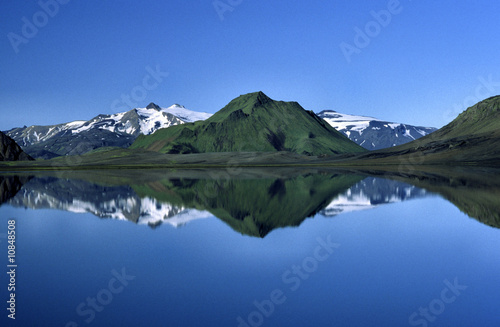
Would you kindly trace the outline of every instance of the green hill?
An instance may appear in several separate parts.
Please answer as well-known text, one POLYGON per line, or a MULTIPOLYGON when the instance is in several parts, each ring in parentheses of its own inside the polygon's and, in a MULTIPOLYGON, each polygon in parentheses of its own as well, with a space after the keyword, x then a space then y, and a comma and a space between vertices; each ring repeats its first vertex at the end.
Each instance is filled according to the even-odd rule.
POLYGON ((264 152, 287 151, 307 155, 329 155, 345 153, 358 153, 367 151, 350 140, 312 112, 304 110, 297 102, 290 102, 274 101, 261 92, 243 95, 235 99, 207 120, 175 126, 159 130, 151 135, 139 137, 132 145, 131 149, 144 149, 163 153, 176 154, 218 152, 264 152))

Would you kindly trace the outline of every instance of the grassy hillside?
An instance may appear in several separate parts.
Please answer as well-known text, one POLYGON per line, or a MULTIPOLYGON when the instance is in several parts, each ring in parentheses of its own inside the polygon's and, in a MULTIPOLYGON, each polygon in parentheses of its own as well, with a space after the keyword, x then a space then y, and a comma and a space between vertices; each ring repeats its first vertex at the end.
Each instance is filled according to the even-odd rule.
POLYGON ((157 152, 173 154, 219 152, 264 152, 287 151, 307 155, 315 155, 365 152, 366 150, 351 141, 313 113, 306 111, 296 102, 290 102, 274 101, 261 92, 243 95, 233 100, 225 107, 205 121, 181 125, 159 130, 154 134, 147 136, 140 136, 130 148, 135 149, 144 149, 157 152))
POLYGON ((496 96, 485 100, 469 108, 463 112, 454 120, 449 124, 435 132, 434 137, 446 138, 450 138, 463 136, 478 135, 495 132, 500 130, 500 96, 496 96))

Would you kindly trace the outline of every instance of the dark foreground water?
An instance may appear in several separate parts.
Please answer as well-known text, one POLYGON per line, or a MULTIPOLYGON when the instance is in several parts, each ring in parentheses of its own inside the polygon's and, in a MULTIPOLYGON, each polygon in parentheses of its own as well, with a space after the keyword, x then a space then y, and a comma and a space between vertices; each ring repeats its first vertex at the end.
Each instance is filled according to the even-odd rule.
POLYGON ((0 281, 2 303, 1 326, 355 326, 499 326, 498 306, 500 299, 500 230, 495 226, 499 201, 493 188, 473 199, 465 192, 471 185, 447 188, 435 183, 424 189, 402 182, 366 176, 325 173, 299 175, 288 178, 273 175, 249 176, 237 179, 193 179, 186 176, 141 178, 61 178, 46 176, 3 177, 3 193, 0 211, 0 253, 3 271, 8 272, 8 222, 15 219, 15 292, 7 291, 10 276, 4 272, 0 281), (15 320, 7 317, 10 294, 15 293, 15 320))

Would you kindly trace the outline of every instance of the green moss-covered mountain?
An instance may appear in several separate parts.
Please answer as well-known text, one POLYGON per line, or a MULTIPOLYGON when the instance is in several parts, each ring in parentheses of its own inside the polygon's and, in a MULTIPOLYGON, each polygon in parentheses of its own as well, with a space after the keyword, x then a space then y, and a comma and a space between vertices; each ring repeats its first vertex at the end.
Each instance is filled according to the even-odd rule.
POLYGON ((34 160, 29 155, 24 152, 21 148, 13 139, 1 132, 0 133, 0 161, 19 161, 34 160))
POLYGON ((285 151, 308 155, 329 155, 347 153, 358 153, 367 151, 350 140, 312 112, 304 110, 297 102, 274 101, 261 92, 243 95, 235 99, 207 120, 175 126, 159 130, 152 135, 141 136, 132 144, 131 149, 143 149, 172 154, 219 152, 247 152, 251 151, 264 152, 285 151))

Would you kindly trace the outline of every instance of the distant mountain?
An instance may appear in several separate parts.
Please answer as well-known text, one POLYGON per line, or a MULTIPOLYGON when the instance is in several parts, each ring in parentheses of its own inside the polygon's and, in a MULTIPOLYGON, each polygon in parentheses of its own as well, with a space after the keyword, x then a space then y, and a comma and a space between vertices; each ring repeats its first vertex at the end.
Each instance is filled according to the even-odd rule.
MULTIPOLYGON (((176 129, 170 132, 184 130, 182 137, 176 136, 175 144, 161 152, 174 153, 184 153, 214 151, 268 151, 285 150, 303 154, 333 154, 358 151, 348 146, 344 149, 340 144, 345 144, 345 140, 334 146, 330 143, 338 143, 338 134, 331 138, 326 136, 324 125, 321 129, 322 140, 317 138, 317 132, 306 130, 311 127, 312 120, 316 119, 315 129, 322 124, 312 112, 306 112, 299 104, 273 101, 261 92, 239 97, 222 109, 220 114, 208 121, 206 127, 196 138, 198 145, 191 145, 191 127, 176 129), (239 132, 230 128, 234 124, 247 125, 236 138, 223 135, 225 130, 239 132), (311 149, 324 142, 328 143, 321 146, 321 151, 311 149), (210 134, 217 139, 206 142, 210 134), (290 134, 284 139, 285 129, 290 134), (258 106, 267 109, 255 111, 258 106), (244 137, 253 133, 253 138, 244 137), (253 141, 259 140, 259 146, 253 141), (247 119, 250 112, 252 117, 247 119), (268 108, 272 113, 266 112, 268 108), (296 122, 290 123, 290 119, 296 122)), ((99 115, 88 121, 79 121, 47 126, 33 126, 11 129, 5 133, 16 141, 25 152, 36 158, 48 159, 59 156, 83 154, 102 147, 129 147, 139 135, 150 135, 160 129, 182 124, 208 120, 213 114, 188 110, 181 105, 175 104, 167 108, 163 108, 151 102, 146 108, 137 108, 126 112, 108 115, 99 115)), ((376 150, 406 143, 431 133, 437 129, 388 122, 369 117, 342 114, 331 110, 319 112, 318 117, 323 118, 334 128, 365 149, 376 150)))
POLYGON ((320 111, 318 116, 324 119, 333 127, 344 134, 350 139, 368 150, 376 150, 404 144, 427 135, 437 130, 437 128, 416 126, 405 124, 389 122, 370 117, 345 114, 330 110, 320 111))
POLYGON ((367 165, 366 160, 374 160, 373 164, 397 163, 401 165, 442 164, 468 164, 494 166, 500 166, 500 96, 495 96, 480 102, 465 111, 449 124, 431 134, 409 143, 388 149, 379 150, 352 158, 356 160, 362 159, 367 165))
POLYGON ((26 154, 22 149, 12 138, 1 132, 0 133, 0 161, 22 161, 33 160, 33 158, 26 154))
POLYGON ((12 129, 5 133, 12 138, 28 153, 34 157, 49 159, 57 156, 82 154, 101 147, 129 147, 139 134, 149 135, 158 129, 209 118, 211 114, 189 110, 182 106, 175 104, 168 108, 162 108, 151 102, 146 108, 137 108, 126 112, 109 115, 99 115, 88 121, 80 121, 48 126, 34 126, 12 129))
POLYGON ((357 153, 366 151, 330 126, 312 112, 304 110, 297 102, 290 102, 274 101, 261 92, 257 92, 240 96, 206 120, 160 130, 151 135, 138 137, 131 148, 140 148, 169 154, 186 153, 227 152, 247 152, 251 151, 268 152, 285 151, 308 155, 315 155, 349 153, 357 153))

